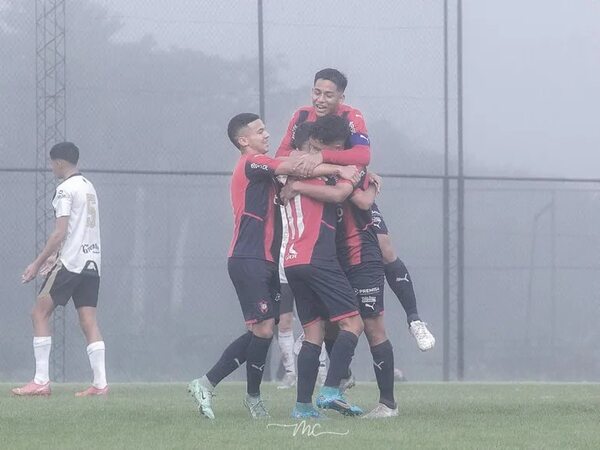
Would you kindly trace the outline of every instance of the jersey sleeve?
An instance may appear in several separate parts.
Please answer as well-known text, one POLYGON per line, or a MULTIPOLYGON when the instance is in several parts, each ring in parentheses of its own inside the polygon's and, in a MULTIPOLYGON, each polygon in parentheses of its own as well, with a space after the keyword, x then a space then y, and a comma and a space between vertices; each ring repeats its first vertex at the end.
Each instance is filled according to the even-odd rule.
POLYGON ((370 163, 370 142, 365 122, 361 112, 354 108, 348 115, 349 124, 351 133, 348 144, 348 149, 344 151, 339 151, 325 148, 322 152, 324 162, 341 165, 356 165, 365 166, 370 163))
POLYGON ((265 155, 253 155, 247 159, 245 167, 245 172, 248 179, 257 179, 265 177, 273 177, 277 168, 284 160, 273 159, 265 155))
POLYGON ((292 117, 289 123, 283 138, 277 151, 275 157, 288 157, 293 149, 292 144, 293 137, 297 124, 299 117, 300 110, 297 110, 292 117))
POLYGON ((67 189, 58 187, 56 191, 55 195, 52 202, 55 212, 55 218, 63 217, 71 215, 72 202, 73 200, 72 195, 67 189))

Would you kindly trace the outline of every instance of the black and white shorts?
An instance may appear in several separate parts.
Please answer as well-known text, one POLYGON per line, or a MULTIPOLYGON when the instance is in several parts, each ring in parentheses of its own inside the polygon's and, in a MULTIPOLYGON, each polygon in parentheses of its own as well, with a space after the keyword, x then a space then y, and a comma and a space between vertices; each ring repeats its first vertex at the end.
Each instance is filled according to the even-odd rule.
POLYGON ((65 306, 72 297, 76 308, 83 307, 97 307, 99 290, 100 278, 96 273, 75 273, 68 271, 59 260, 47 275, 40 289, 39 296, 49 295, 56 306, 65 306))
POLYGON ((368 261, 352 266, 345 271, 347 277, 356 295, 358 301, 360 314, 363 319, 376 317, 384 313, 384 288, 385 278, 384 267, 382 261, 368 261))
POLYGON ((228 262, 228 272, 236 291, 245 321, 247 325, 258 323, 271 318, 275 319, 275 323, 279 323, 280 285, 277 265, 269 261, 249 258, 229 257, 228 262))

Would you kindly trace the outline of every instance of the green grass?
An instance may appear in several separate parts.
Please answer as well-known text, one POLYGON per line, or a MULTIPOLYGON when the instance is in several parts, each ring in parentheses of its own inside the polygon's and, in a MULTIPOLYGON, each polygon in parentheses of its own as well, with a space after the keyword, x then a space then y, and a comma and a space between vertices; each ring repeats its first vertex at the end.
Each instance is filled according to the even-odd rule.
MULTIPOLYGON (((295 437, 293 428, 266 427, 268 423, 291 424, 297 423, 288 418, 295 396, 293 391, 279 391, 267 383, 262 390, 273 418, 266 421, 251 421, 242 405, 244 385, 240 383, 225 383, 218 388, 214 404, 217 419, 212 421, 199 417, 184 384, 113 384, 109 398, 76 398, 72 395, 82 385, 54 384, 51 398, 17 398, 9 395, 9 384, 0 384, 0 449, 32 448, 112 448, 135 449, 167 448, 180 449, 187 448, 284 449, 288 448, 385 449, 416 448, 490 449, 503 448, 554 449, 584 448, 600 449, 600 384, 399 384, 395 389, 401 412, 399 418, 373 421, 342 417, 333 412, 327 412, 332 420, 322 420, 317 431, 348 432, 345 436, 330 435, 310 436, 298 432, 295 437)), ((376 404, 376 388, 373 383, 360 384, 349 392, 350 399, 368 410, 376 404)))

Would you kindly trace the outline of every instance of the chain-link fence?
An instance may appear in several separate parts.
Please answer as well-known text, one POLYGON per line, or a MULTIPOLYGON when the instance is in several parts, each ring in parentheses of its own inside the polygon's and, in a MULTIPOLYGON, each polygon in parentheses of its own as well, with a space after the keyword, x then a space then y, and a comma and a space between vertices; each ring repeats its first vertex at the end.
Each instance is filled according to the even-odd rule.
MULTIPOLYGON (((107 349, 109 378, 121 381, 186 380, 209 369, 227 342, 243 329, 241 312, 226 270, 226 254, 233 229, 227 175, 238 157, 224 133, 228 119, 237 112, 259 110, 258 19, 257 1, 223 2, 216 1, 130 2, 66 1, 67 135, 82 151, 81 168, 94 183, 99 195, 103 245, 103 276, 98 314, 107 349)), ((408 333, 404 314, 391 291, 386 291, 386 319, 398 363, 410 380, 439 380, 443 372, 444 191, 445 108, 450 109, 448 143, 454 155, 456 141, 456 26, 454 9, 449 10, 449 98, 444 97, 444 1, 294 2, 285 0, 263 2, 266 120, 275 148, 295 108, 308 103, 313 74, 323 67, 338 67, 349 76, 346 102, 363 110, 372 140, 373 169, 389 174, 422 174, 415 178, 387 177, 379 202, 397 250, 413 274, 421 316, 428 322, 438 341, 435 350, 420 354, 408 333)), ((598 378, 597 340, 599 249, 598 185, 512 181, 467 180, 465 199, 465 376, 469 379, 550 379, 589 380, 598 378)), ((0 71, 0 89, 5 107, 0 112, 0 187, 2 194, 0 301, 0 377, 7 380, 28 379, 32 368, 30 311, 35 295, 34 288, 20 285, 19 274, 34 256, 36 225, 36 82, 35 55, 36 11, 28 2, 11 1, 0 7, 0 54, 6 70, 0 71)), ((65 379, 84 380, 89 371, 74 309, 66 308, 65 379)), ((358 378, 374 379, 366 341, 360 344, 353 366, 358 378)))

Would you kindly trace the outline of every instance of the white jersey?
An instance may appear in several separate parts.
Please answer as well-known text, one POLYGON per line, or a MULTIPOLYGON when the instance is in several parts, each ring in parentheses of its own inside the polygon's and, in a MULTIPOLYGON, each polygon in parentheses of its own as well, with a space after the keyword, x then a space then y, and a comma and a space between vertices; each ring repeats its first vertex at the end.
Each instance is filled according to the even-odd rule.
POLYGON ((59 253, 59 258, 64 267, 70 272, 79 273, 85 270, 96 271, 100 276, 101 258, 100 229, 97 194, 92 183, 80 174, 74 174, 58 185, 52 203, 56 218, 68 216, 68 231, 59 253))

